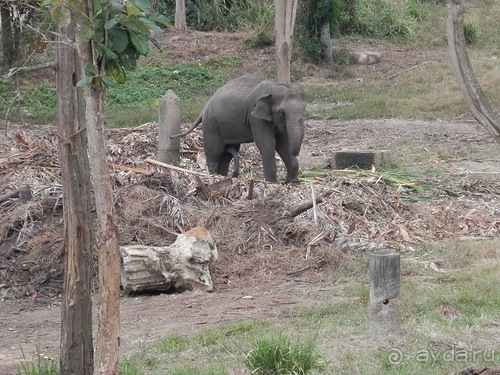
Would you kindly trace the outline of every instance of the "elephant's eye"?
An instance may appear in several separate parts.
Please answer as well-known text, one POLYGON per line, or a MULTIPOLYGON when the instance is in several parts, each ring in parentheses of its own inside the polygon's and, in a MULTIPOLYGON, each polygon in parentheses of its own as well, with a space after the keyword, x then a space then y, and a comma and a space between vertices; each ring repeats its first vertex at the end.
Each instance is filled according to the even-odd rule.
POLYGON ((279 109, 278 112, 279 115, 284 116, 285 115, 285 111, 283 109, 279 109))

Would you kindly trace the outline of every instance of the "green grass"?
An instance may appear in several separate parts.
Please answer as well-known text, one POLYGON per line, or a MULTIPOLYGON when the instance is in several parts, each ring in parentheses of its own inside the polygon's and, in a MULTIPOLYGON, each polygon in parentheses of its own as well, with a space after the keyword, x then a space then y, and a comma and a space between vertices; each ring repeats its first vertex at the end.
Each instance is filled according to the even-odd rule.
POLYGON ((53 359, 45 357, 43 354, 42 355, 37 347, 35 353, 31 359, 26 358, 24 352, 21 347, 23 359, 20 364, 17 375, 59 375, 59 366, 57 361, 53 359))

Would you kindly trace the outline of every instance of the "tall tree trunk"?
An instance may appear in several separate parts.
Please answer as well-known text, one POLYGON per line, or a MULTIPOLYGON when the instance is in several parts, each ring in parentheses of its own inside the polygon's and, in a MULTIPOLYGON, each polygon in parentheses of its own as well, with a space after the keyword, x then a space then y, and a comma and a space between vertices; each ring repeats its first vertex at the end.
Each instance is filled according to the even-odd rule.
POLYGON ((329 65, 333 65, 333 50, 331 38, 330 33, 330 24, 329 22, 325 22, 322 27, 321 30, 320 34, 320 38, 324 46, 324 59, 325 63, 329 65))
POLYGON ((11 16, 11 12, 9 7, 7 3, 2 2, 0 6, 1 27, 2 33, 2 37, 3 65, 7 68, 13 67, 14 57, 14 43, 12 31, 11 16))
POLYGON ((467 51, 464 33, 463 7, 460 0, 448 0, 448 11, 447 26, 448 42, 451 59, 460 88, 473 115, 479 123, 484 126, 496 141, 500 143, 500 114, 493 106, 483 92, 474 74, 467 51))
POLYGON ((60 357, 60 375, 81 374, 93 374, 92 312, 91 292, 92 276, 92 250, 90 196, 90 179, 87 152, 87 140, 84 126, 82 90, 75 87, 75 82, 81 75, 81 70, 75 49, 62 41, 75 40, 74 22, 71 22, 68 27, 58 27, 59 43, 56 49, 56 81, 58 96, 57 107, 58 111, 59 157, 62 177, 65 243, 64 244, 64 279, 61 324, 60 357))
MULTIPOLYGON (((89 146, 88 150, 92 184, 95 198, 97 234, 97 246, 99 257, 99 289, 98 322, 96 357, 96 375, 117 375, 120 334, 120 257, 118 243, 118 230, 115 213, 113 191, 107 159, 103 114, 104 96, 104 89, 99 79, 94 79, 91 85, 86 87, 85 91, 86 103, 86 123, 89 146)), ((82 66, 89 64, 99 67, 97 59, 97 54, 93 47, 92 42, 78 41, 77 48, 82 66)), ((92 0, 82 0, 85 12, 93 20, 93 11, 92 0)), ((102 65, 98 70, 103 71, 102 65)))
POLYGON ((293 31, 297 8, 297 0, 275 0, 275 21, 276 43, 277 82, 284 84, 290 84, 290 67, 292 51, 292 45, 293 31))
POLYGON ((175 14, 174 29, 177 30, 186 30, 187 28, 186 19, 185 0, 176 0, 176 7, 175 14))

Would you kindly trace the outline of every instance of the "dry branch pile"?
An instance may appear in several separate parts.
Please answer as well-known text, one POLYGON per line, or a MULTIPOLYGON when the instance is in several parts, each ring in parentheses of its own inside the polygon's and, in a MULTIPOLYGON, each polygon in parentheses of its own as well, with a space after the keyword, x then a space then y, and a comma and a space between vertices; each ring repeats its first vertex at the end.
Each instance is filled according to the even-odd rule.
MULTIPOLYGON (((380 247, 402 250, 413 244, 457 237, 492 238, 500 234, 500 205, 497 201, 500 185, 493 182, 487 186, 471 183, 454 186, 454 194, 445 194, 437 188, 432 200, 407 200, 400 190, 388 186, 386 180, 369 175, 364 176, 354 173, 334 173, 293 186, 267 184, 258 180, 261 169, 258 153, 251 147, 242 149, 242 170, 255 177, 254 181, 242 178, 229 181, 213 176, 200 177, 185 172, 176 172, 146 163, 147 158, 156 158, 156 124, 146 124, 140 127, 110 131, 108 145, 110 168, 115 186, 115 198, 120 229, 120 244, 138 244, 161 246, 171 244, 179 233, 195 226, 203 226, 211 232, 219 251, 215 285, 220 288, 236 283, 255 283, 286 277, 323 277, 318 270, 331 268, 361 252, 380 247)), ((50 128, 15 132, 0 144, 0 196, 27 186, 31 194, 25 199, 10 197, 0 201, 0 296, 6 298, 26 296, 42 298, 58 298, 62 281, 63 228, 60 177, 58 165, 57 137, 50 128)), ((182 167, 203 172, 195 160, 202 147, 199 135, 193 134, 183 142, 182 167)))

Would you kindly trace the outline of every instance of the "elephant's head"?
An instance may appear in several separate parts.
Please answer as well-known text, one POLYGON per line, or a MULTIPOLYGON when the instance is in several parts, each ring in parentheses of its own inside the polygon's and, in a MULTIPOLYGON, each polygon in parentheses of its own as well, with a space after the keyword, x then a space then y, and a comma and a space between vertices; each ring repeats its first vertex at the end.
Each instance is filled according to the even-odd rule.
POLYGON ((295 156, 299 154, 304 134, 304 128, 303 117, 305 108, 304 97, 304 90, 298 85, 277 85, 271 93, 260 97, 256 101, 251 115, 257 118, 270 121, 277 127, 280 132, 287 134, 290 148, 290 153, 295 156))

